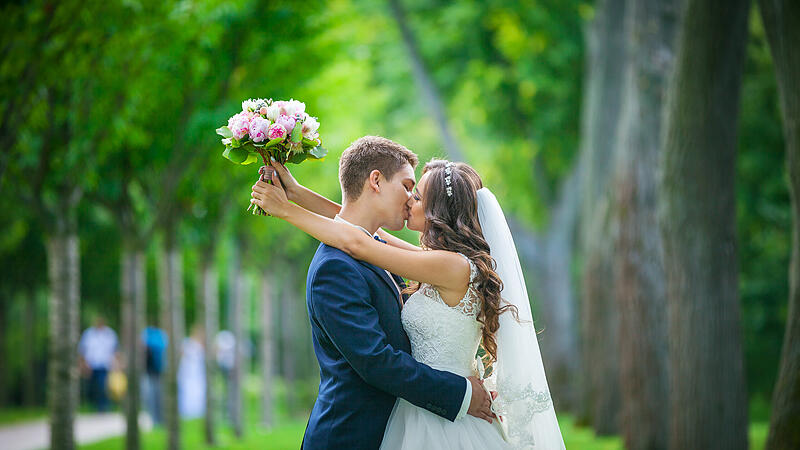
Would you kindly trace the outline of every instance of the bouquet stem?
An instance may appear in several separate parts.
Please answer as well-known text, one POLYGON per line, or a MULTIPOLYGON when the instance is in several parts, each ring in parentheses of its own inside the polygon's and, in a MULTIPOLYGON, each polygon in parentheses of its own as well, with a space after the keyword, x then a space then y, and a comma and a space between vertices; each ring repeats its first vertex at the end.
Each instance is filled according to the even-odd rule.
MULTIPOLYGON (((259 206, 251 203, 246 210, 249 211, 254 206, 252 214, 266 216, 270 216, 270 214, 265 211, 259 206)), ((257 151, 261 156, 265 166, 270 166, 267 156, 268 153, 261 149, 257 149, 257 151)), ((264 173, 260 173, 259 176, 260 181, 263 181, 272 184, 272 180, 266 178, 264 173)))

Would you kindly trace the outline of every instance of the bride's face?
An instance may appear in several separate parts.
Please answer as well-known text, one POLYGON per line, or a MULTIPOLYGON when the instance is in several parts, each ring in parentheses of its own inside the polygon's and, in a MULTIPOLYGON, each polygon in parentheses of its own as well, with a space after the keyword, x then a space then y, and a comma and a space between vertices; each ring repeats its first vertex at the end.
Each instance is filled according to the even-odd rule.
POLYGON ((407 228, 411 230, 420 232, 424 231, 425 221, 424 205, 421 192, 425 192, 424 188, 429 177, 429 171, 421 177, 414 190, 410 200, 410 210, 407 222, 407 228))

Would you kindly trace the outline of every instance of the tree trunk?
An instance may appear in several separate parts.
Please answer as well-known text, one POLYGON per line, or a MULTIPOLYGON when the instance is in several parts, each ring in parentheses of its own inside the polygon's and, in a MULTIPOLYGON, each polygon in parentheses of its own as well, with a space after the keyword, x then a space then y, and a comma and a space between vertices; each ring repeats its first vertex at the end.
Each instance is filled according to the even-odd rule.
POLYGON ((23 378, 22 405, 28 407, 32 407, 36 402, 36 390, 35 361, 38 349, 36 332, 37 328, 37 304, 38 296, 35 289, 31 289, 28 293, 28 297, 24 309, 25 318, 24 319, 24 341, 27 347, 27 351, 22 352, 24 360, 23 367, 23 378))
POLYGON ((559 192, 559 198, 551 216, 547 231, 542 239, 531 239, 516 221, 508 219, 520 258, 528 263, 531 281, 528 285, 532 293, 536 329, 541 331, 539 343, 553 402, 557 411, 574 410, 576 405, 576 381, 580 363, 576 335, 576 307, 572 276, 572 265, 578 213, 580 202, 579 197, 582 167, 577 163, 568 177, 563 180, 559 192))
POLYGON ((786 145, 786 155, 792 203, 793 223, 791 264, 789 270, 789 282, 790 288, 788 313, 778 377, 773 394, 771 420, 766 449, 800 449, 800 344, 800 258, 800 91, 797 84, 800 79, 800 54, 797 50, 797 45, 800 41, 800 2, 785 0, 759 0, 761 14, 776 70, 786 145))
POLYGON ((126 420, 126 449, 133 450, 140 448, 140 436, 138 423, 140 399, 140 381, 144 362, 143 357, 142 332, 144 324, 146 296, 145 261, 144 251, 128 243, 123 245, 121 267, 121 296, 123 307, 123 339, 126 362, 126 375, 128 380, 127 397, 124 405, 126 420))
POLYGON ((295 335, 295 316, 294 311, 297 301, 294 283, 294 277, 291 272, 287 272, 284 277, 282 288, 281 315, 281 326, 282 360, 283 376, 286 392, 286 400, 287 410, 291 417, 296 411, 297 400, 294 386, 296 375, 296 365, 297 361, 295 335))
POLYGON ((674 76, 669 87, 661 191, 661 221, 667 285, 670 385, 671 403, 669 448, 742 449, 747 447, 747 407, 741 340, 734 181, 739 100, 749 7, 748 0, 688 0, 678 41, 674 76))
POLYGON ((177 373, 180 360, 182 342, 185 335, 183 300, 184 295, 182 277, 182 255, 177 243, 174 229, 166 228, 164 246, 159 255, 160 275, 159 282, 160 288, 162 327, 166 332, 168 337, 166 377, 164 379, 164 390, 165 396, 164 413, 167 430, 169 450, 176 450, 181 447, 180 432, 180 420, 178 406, 178 396, 177 373))
POLYGON ((644 0, 631 3, 627 11, 626 30, 630 44, 630 61, 626 75, 614 184, 616 205, 614 210, 619 228, 615 241, 615 295, 619 312, 620 328, 619 340, 621 401, 621 430, 627 449, 666 449, 668 433, 668 389, 666 315, 666 283, 663 266, 663 250, 657 215, 657 172, 662 151, 662 137, 661 126, 665 108, 665 95, 674 60, 674 39, 680 12, 679 0, 644 0))
POLYGON ((243 338, 242 327, 242 297, 244 280, 241 271, 241 249, 238 240, 234 244, 228 281, 229 285, 229 321, 230 329, 235 338, 234 345, 234 362, 229 378, 230 388, 228 393, 229 411, 236 438, 242 438, 242 378, 243 372, 242 361, 243 338))
POLYGON ((204 325, 205 370, 206 378, 206 403, 204 423, 206 444, 210 446, 216 446, 214 414, 216 410, 216 398, 214 386, 214 380, 216 375, 215 340, 218 331, 219 317, 219 300, 217 275, 213 260, 213 250, 204 253, 201 271, 201 285, 199 291, 202 296, 202 318, 204 325))
POLYGON ((0 408, 5 408, 8 402, 7 397, 8 397, 6 376, 11 372, 8 369, 8 357, 6 353, 6 345, 7 340, 6 335, 8 331, 7 320, 8 308, 11 303, 7 295, 11 294, 4 289, 0 289, 0 408))
POLYGON ((274 382, 273 373, 274 345, 273 306, 273 295, 274 285, 272 273, 269 269, 265 269, 262 274, 261 281, 260 301, 261 315, 261 363, 262 385, 262 396, 261 400, 262 410, 261 423, 263 427, 272 427, 274 419, 273 416, 274 407, 273 386, 274 382))
POLYGON ((79 240, 77 232, 63 225, 47 237, 48 269, 50 289, 49 314, 49 336, 48 391, 50 426, 50 446, 52 450, 75 449, 75 440, 73 425, 78 403, 78 381, 77 352, 79 325, 80 276, 79 271, 79 240))
POLYGON ((421 92, 424 103, 428 108, 439 129, 444 148, 450 159, 457 161, 467 161, 456 139, 453 135, 448 122, 444 105, 438 90, 430 76, 418 47, 416 40, 407 20, 404 9, 398 0, 390 0, 389 2, 393 17, 399 29, 404 44, 409 56, 415 81, 421 92))
POLYGON ((617 144, 616 133, 621 109, 624 72, 627 62, 624 22, 625 11, 628 6, 625 0, 603 0, 597 5, 595 18, 587 30, 588 68, 582 130, 581 164, 585 164, 585 173, 582 185, 582 223, 581 244, 584 263, 582 276, 581 315, 582 402, 579 411, 579 421, 591 423, 600 435, 617 433, 620 405, 617 338, 618 324, 616 304, 613 298, 613 249, 610 238, 613 228, 612 199, 609 185, 612 163, 617 144))
POLYGON ((233 393, 234 397, 234 410, 236 414, 234 421, 234 433, 240 440, 243 436, 244 407, 243 392, 244 381, 248 371, 248 365, 245 359, 249 338, 244 325, 245 317, 244 311, 250 297, 250 288, 248 280, 244 273, 240 270, 237 282, 238 284, 238 293, 234 311, 234 321, 233 332, 235 336, 235 360, 234 369, 236 384, 236 388, 233 393))

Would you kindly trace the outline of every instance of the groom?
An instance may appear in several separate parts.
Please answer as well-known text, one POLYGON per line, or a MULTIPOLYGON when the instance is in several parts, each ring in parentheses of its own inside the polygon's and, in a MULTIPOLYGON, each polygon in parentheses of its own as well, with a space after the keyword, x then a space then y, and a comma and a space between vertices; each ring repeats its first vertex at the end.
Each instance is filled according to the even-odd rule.
MULTIPOLYGON (((476 377, 464 378, 449 372, 436 370, 413 359, 409 340, 402 326, 400 313, 407 296, 401 292, 405 285, 402 278, 376 266, 356 260, 336 248, 321 243, 310 265, 307 278, 306 300, 315 352, 320 368, 319 393, 309 419, 302 445, 302 449, 378 449, 397 396, 452 421, 469 414, 491 422, 490 398, 476 377)), ((414 170, 418 162, 417 156, 402 145, 381 137, 364 136, 353 143, 341 154, 339 176, 344 201, 341 207, 298 184, 283 166, 277 165, 277 172, 290 200, 310 210, 349 224, 378 239, 375 233, 382 227, 394 230, 402 229, 408 216, 415 179, 414 170)), ((387 235, 397 245, 404 245, 402 241, 387 235)), ((253 187, 254 193, 260 189, 259 182, 253 187)))

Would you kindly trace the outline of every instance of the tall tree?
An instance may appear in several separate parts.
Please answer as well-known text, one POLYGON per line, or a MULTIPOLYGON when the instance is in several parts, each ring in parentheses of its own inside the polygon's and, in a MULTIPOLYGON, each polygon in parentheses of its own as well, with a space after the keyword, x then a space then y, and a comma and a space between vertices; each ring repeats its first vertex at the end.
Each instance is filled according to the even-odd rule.
POLYGON ((299 340, 295 324, 297 320, 296 310, 299 302, 296 293, 294 282, 294 275, 290 270, 282 273, 280 312, 280 346, 282 377, 285 384, 287 412, 291 415, 297 414, 298 397, 296 387, 297 376, 299 340))
MULTIPOLYGON (((175 199, 180 180, 189 166, 187 161, 188 147, 185 135, 195 102, 197 68, 188 61, 204 61, 205 55, 194 47, 195 32, 185 31, 182 20, 169 16, 170 3, 163 3, 142 13, 138 11, 130 13, 127 18, 129 25, 107 42, 108 51, 103 54, 104 70, 96 75, 103 79, 106 94, 93 111, 100 117, 104 111, 118 119, 112 137, 99 156, 100 169, 105 176, 96 181, 89 196, 94 203, 106 209, 114 219, 121 235, 121 283, 123 346, 128 380, 139 380, 144 363, 141 338, 145 320, 146 281, 145 272, 145 252, 156 231, 165 230, 163 242, 173 246, 177 241, 178 214, 183 203, 175 199), (157 51, 127 54, 129 46, 154 47, 157 51), (174 73, 177 78, 163 77, 164 70, 174 73), (175 89, 176 78, 182 82, 181 88, 175 89)), ((139 383, 130 383, 125 404, 126 422, 126 449, 139 449, 139 383)), ((168 271, 160 273, 160 295, 181 295, 182 287, 174 280, 167 280, 162 277, 182 273, 175 265, 181 259, 165 255, 180 250, 169 248, 160 252, 160 266, 168 271)), ((174 384, 167 383, 167 411, 177 413, 177 400, 170 390, 174 384)), ((172 325, 172 318, 162 317, 162 326, 172 325)), ((215 93, 218 82, 207 85, 208 91, 215 93)), ((182 335, 167 345, 180 345, 182 335)), ((183 323, 181 311, 178 326, 183 323)))
POLYGON ((790 288, 788 313, 778 376, 773 395, 769 434, 766 449, 787 449, 800 447, 800 347, 797 343, 800 339, 800 92, 796 83, 800 78, 800 55, 795 46, 800 40, 800 2, 784 0, 759 0, 760 10, 776 71, 786 146, 786 156, 792 205, 792 248, 789 281, 790 288))
POLYGON ((214 387, 216 375, 215 340, 219 326, 219 302, 218 279, 213 259, 213 252, 206 247, 202 253, 201 274, 199 286, 200 300, 203 321, 205 357, 206 400, 204 422, 204 432, 206 445, 216 445, 215 424, 215 417, 217 401, 214 387))
POLYGON ((658 196, 657 174, 662 150, 662 124, 668 80, 673 67, 675 38, 680 10, 680 1, 644 0, 632 2, 628 8, 625 23, 630 59, 625 76, 623 98, 613 184, 615 205, 613 209, 619 227, 615 236, 614 291, 619 313, 619 370, 621 393, 621 433, 628 449, 665 449, 667 445, 669 413, 664 406, 668 404, 667 342, 666 327, 666 282, 663 270, 663 251, 657 216, 658 196))
POLYGON ((22 352, 24 356, 23 377, 22 405, 29 408, 34 406, 36 402, 36 383, 35 366, 37 334, 40 325, 37 322, 39 318, 37 314, 38 304, 38 289, 32 288, 28 290, 27 301, 24 307, 24 315, 23 322, 25 326, 24 342, 30 345, 29 351, 22 352))
MULTIPOLYGON (((575 312, 570 277, 570 269, 578 204, 575 192, 577 168, 560 186, 558 195, 550 195, 543 153, 530 149, 535 155, 531 163, 536 197, 545 197, 545 203, 555 211, 543 233, 534 233, 526 222, 507 210, 508 219, 514 233, 520 255, 528 270, 537 318, 537 327, 546 330, 541 342, 543 359, 548 370, 548 380, 556 405, 569 407, 572 402, 574 387, 574 374, 577 368, 577 345, 574 335, 575 312)), ((441 51, 449 58, 465 59, 458 64, 474 64, 473 51, 463 52, 464 46, 477 48, 486 53, 481 55, 490 66, 501 66, 509 73, 503 79, 504 90, 495 101, 499 107, 498 116, 503 130, 511 124, 513 131, 524 136, 523 146, 534 148, 537 136, 535 123, 529 111, 530 105, 519 100, 520 91, 530 92, 531 79, 514 74, 525 71, 529 66, 523 61, 515 65, 507 53, 518 54, 517 48, 507 51, 493 41, 503 41, 502 35, 508 18, 515 26, 519 18, 507 11, 507 2, 498 3, 488 2, 478 5, 455 2, 449 7, 456 11, 449 17, 469 17, 467 10, 478 20, 474 23, 451 25, 458 28, 478 31, 462 37, 470 40, 469 45, 460 40, 455 49, 441 51), (496 31, 487 22, 487 16, 498 23, 496 31)), ((443 85, 435 83, 434 73, 425 60, 423 49, 412 28, 413 21, 402 0, 389 0, 390 14, 399 31, 404 50, 408 57, 420 100, 434 120, 446 155, 450 160, 471 161, 453 130, 453 119, 448 117, 443 85)), ((419 13, 413 18, 430 17, 434 20, 447 13, 438 11, 437 15, 419 13)), ((552 16, 535 15, 545 23, 551 23, 552 16)), ((467 84, 463 79, 453 85, 467 84)), ((526 198, 525 203, 537 202, 526 198)), ((525 178, 532 178, 526 171, 525 178)), ((522 11, 526 8, 514 5, 522 11)))
MULTIPOLYGON (((116 129, 110 144, 99 154, 98 167, 107 176, 98 180, 87 195, 94 203, 106 209, 114 219, 121 235, 120 270, 121 329, 122 352, 127 379, 132 381, 127 388, 124 406, 126 421, 126 450, 136 450, 140 448, 139 424, 140 384, 133 380, 139 380, 144 366, 144 353, 142 345, 142 331, 145 325, 146 292, 146 261, 145 252, 153 228, 146 223, 153 221, 147 211, 143 211, 136 197, 137 166, 150 163, 139 155, 132 155, 136 148, 135 141, 138 130, 133 117, 127 117, 126 126, 116 129)), ((130 101, 130 92, 141 89, 134 81, 147 61, 127 55, 123 58, 118 57, 126 46, 136 42, 145 45, 141 39, 146 36, 138 28, 133 32, 119 33, 106 44, 110 50, 103 55, 103 71, 96 76, 103 77, 106 97, 95 105, 95 114, 100 117, 102 108, 110 115, 119 108, 119 104, 127 104, 126 112, 133 115, 138 109, 134 102, 130 101)))
POLYGON ((664 265, 667 281, 670 384, 670 425, 669 448, 744 449, 747 445, 747 408, 743 367, 739 304, 734 179, 739 100, 749 7, 748 0, 724 1, 688 0, 683 11, 683 24, 679 32, 674 76, 669 87, 661 186, 661 223, 664 248, 664 265))
POLYGON ((232 245, 228 276, 228 325, 235 338, 234 343, 234 363, 230 374, 228 396, 229 413, 236 437, 241 438, 243 433, 242 388, 243 377, 246 371, 243 365, 244 341, 245 335, 243 331, 243 304, 246 293, 246 279, 242 271, 242 240, 236 237, 232 245))
MULTIPOLYGON (((51 66, 63 68, 56 74, 49 71, 33 80, 36 94, 29 118, 16 129, 13 172, 15 183, 24 187, 19 191, 23 201, 32 208, 38 220, 45 228, 50 293, 48 315, 49 322, 48 399, 50 423, 50 444, 52 449, 70 449, 75 447, 73 424, 78 401, 77 357, 80 293, 80 257, 78 227, 78 207, 99 146, 104 142, 108 133, 90 120, 89 113, 95 98, 97 82, 92 75, 98 68, 98 56, 89 50, 101 48, 111 32, 112 23, 86 23, 84 13, 77 19, 62 15, 71 13, 58 8, 56 39, 70 47, 64 51, 58 46, 44 45, 38 50, 53 58, 51 66), (73 41, 73 34, 80 36, 73 41)), ((115 14, 115 6, 90 3, 83 6, 97 14, 115 14)))
POLYGON ((618 370, 619 353, 616 345, 618 326, 617 308, 613 298, 613 253, 612 240, 607 238, 612 232, 613 201, 610 183, 615 152, 617 148, 617 129, 621 112, 624 75, 627 62, 627 52, 624 28, 624 19, 629 3, 624 0, 602 0, 596 5, 594 18, 585 33, 588 48, 582 130, 581 158, 585 168, 581 199, 581 252, 583 263, 581 285, 581 352, 583 371, 581 419, 588 420, 599 434, 609 434, 617 432, 620 401, 618 370))
POLYGON ((176 226, 173 222, 166 227, 163 238, 164 242, 158 252, 159 278, 159 289, 161 326, 165 331, 168 339, 166 376, 164 380, 165 393, 164 412, 168 434, 167 448, 174 450, 181 448, 180 417, 179 419, 177 377, 182 345, 185 334, 183 269, 183 256, 182 249, 178 241, 176 226))
POLYGON ((261 322, 261 369, 262 385, 261 408, 261 424, 265 427, 271 427, 274 422, 274 402, 273 387, 275 382, 274 378, 275 332, 273 315, 274 281, 274 276, 268 269, 264 269, 261 276, 260 302, 261 322))

